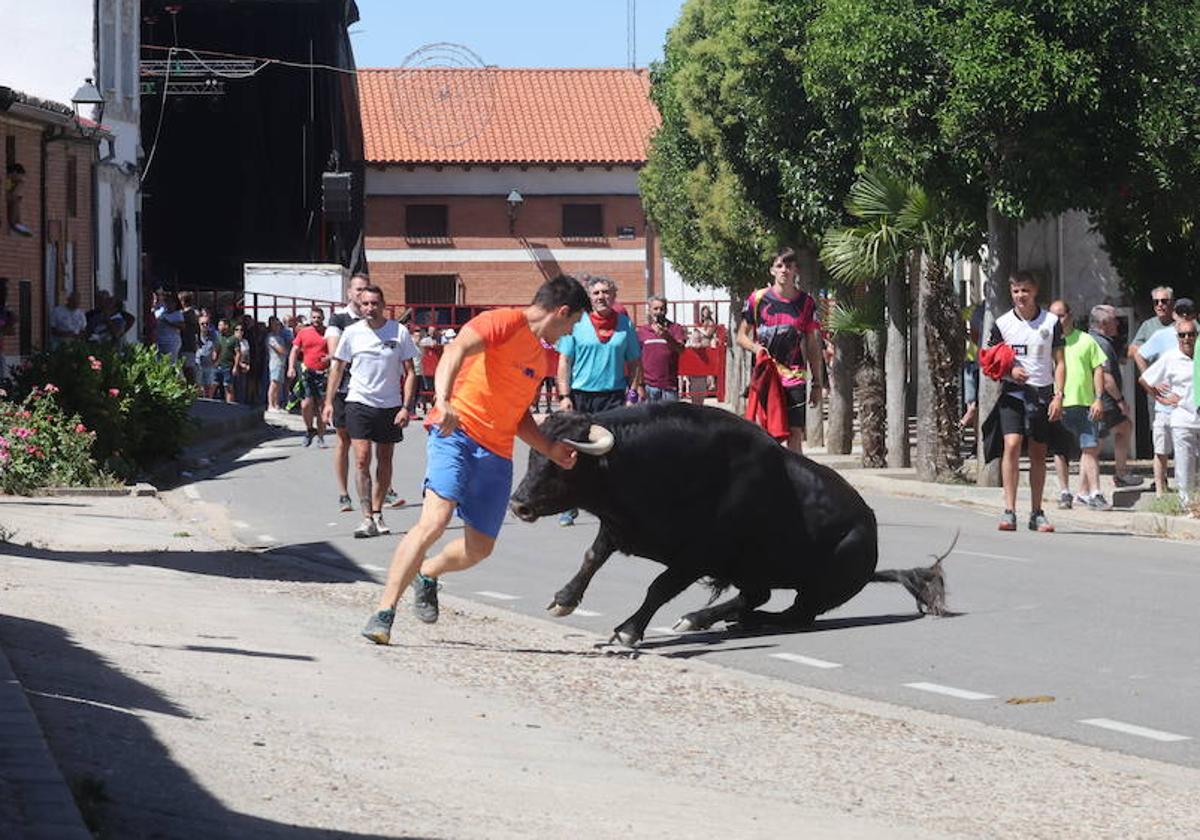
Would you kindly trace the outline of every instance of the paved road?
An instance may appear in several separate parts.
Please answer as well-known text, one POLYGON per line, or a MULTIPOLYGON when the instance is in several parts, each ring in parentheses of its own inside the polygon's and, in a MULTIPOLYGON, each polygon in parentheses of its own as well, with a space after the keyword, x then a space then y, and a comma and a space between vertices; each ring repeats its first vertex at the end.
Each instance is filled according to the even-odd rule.
MULTIPOLYGON (((762 635, 717 632, 677 635, 666 630, 679 615, 706 602, 707 591, 698 587, 685 593, 658 615, 644 644, 646 652, 672 657, 690 657, 826 689, 964 717, 1189 766, 1200 766, 1200 636, 1195 628, 1194 606, 1200 602, 1200 554, 1194 545, 1113 533, 1062 530, 1054 535, 996 532, 994 517, 966 507, 870 495, 881 526, 881 568, 923 565, 961 529, 958 546, 947 562, 949 602, 958 615, 944 619, 918 618, 911 600, 899 586, 875 584, 840 609, 826 615, 808 632, 762 635)), ((385 572, 397 536, 355 541, 349 536, 358 516, 336 512, 329 452, 302 448, 298 437, 286 435, 260 446, 185 490, 189 497, 227 504, 241 541, 376 578, 385 572)), ((507 523, 494 557, 467 573, 445 578, 445 592, 540 616, 554 591, 572 575, 597 526, 585 513, 574 528, 559 528, 553 520, 507 523)), ((658 566, 642 559, 615 556, 594 582, 580 611, 560 621, 602 637, 634 610, 658 566)), ((397 491, 416 501, 423 464, 423 431, 417 430, 397 452, 397 491)), ((416 519, 416 504, 386 515, 396 534, 416 519)), ((792 599, 780 592, 767 608, 784 608, 792 599)))

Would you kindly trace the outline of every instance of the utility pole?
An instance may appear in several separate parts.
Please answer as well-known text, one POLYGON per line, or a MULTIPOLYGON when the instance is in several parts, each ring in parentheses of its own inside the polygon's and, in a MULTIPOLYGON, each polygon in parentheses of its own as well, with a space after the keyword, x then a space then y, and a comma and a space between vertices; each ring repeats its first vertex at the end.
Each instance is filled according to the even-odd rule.
POLYGON ((629 69, 636 69, 636 0, 627 0, 627 58, 629 69))

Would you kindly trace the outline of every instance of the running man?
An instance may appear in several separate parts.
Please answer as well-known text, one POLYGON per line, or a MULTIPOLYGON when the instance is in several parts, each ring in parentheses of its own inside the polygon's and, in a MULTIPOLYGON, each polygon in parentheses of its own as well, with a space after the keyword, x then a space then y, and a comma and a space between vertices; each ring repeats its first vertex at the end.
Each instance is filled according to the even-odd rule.
POLYGON ((406 327, 384 315, 384 296, 380 287, 368 285, 359 294, 359 309, 363 318, 345 329, 333 359, 323 413, 325 422, 333 420, 335 395, 348 367, 352 375, 350 387, 345 397, 345 427, 354 450, 357 486, 364 520, 354 532, 356 539, 391 533, 382 516, 382 507, 391 482, 394 445, 403 439, 403 428, 408 424, 415 393, 415 371, 413 361, 418 352, 406 327), (373 445, 375 450, 376 472, 374 486, 370 474, 373 445))
POLYGON ((500 309, 483 313, 467 323, 445 351, 435 375, 435 406, 430 414, 424 501, 420 519, 397 546, 377 611, 369 619, 361 635, 378 644, 389 643, 397 601, 411 582, 414 592, 414 611, 419 619, 430 624, 438 619, 437 579, 442 573, 466 570, 491 554, 511 495, 513 441, 516 436, 566 470, 575 466, 576 452, 561 441, 552 442, 542 434, 528 409, 541 382, 545 366, 545 347, 570 332, 590 305, 587 293, 575 279, 561 275, 544 283, 526 309, 500 309), (426 553, 443 534, 456 510, 465 525, 463 536, 451 542, 433 557, 426 560, 426 553))

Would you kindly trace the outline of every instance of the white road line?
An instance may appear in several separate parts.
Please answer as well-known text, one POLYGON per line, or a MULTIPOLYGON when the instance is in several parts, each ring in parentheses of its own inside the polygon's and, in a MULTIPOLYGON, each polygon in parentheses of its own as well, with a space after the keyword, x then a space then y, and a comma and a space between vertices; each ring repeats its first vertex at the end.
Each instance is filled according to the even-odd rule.
POLYGON ((1079 720, 1080 723, 1122 733, 1150 739, 1162 742, 1176 742, 1190 740, 1190 736, 1176 734, 1103 718, 1079 720))
POLYGON ((770 657, 794 663, 822 669, 835 669, 843 666, 839 663, 833 662, 791 653, 774 653, 769 655, 770 657))
POLYGON ((243 521, 239 520, 231 520, 231 524, 236 528, 243 529, 247 529, 251 526, 249 524, 243 521))
POLYGON ((483 591, 475 591, 477 595, 497 600, 510 601, 520 600, 520 596, 518 596, 492 591, 485 590, 483 591))
POLYGON ((257 536, 259 541, 265 543, 279 543, 279 540, 273 536, 268 534, 261 534, 257 536))
POLYGON ((906 687, 966 700, 976 700, 995 699, 992 695, 985 694, 938 684, 925 682, 905 683, 906 687))
POLYGON ((1024 563, 1031 563, 1033 559, 1021 557, 983 552, 979 552, 957 549, 952 553, 957 554, 987 558, 1005 560, 1024 563))
POLYGON ((385 571, 384 567, 379 565, 371 564, 365 564, 361 564, 364 568, 380 572, 385 571))
POLYGON ((200 494, 194 485, 185 485, 183 488, 183 492, 186 497, 193 501, 197 501, 201 500, 200 494))
POLYGON ((592 611, 581 608, 576 608, 573 614, 578 616, 587 617, 601 617, 603 614, 599 612, 592 611))

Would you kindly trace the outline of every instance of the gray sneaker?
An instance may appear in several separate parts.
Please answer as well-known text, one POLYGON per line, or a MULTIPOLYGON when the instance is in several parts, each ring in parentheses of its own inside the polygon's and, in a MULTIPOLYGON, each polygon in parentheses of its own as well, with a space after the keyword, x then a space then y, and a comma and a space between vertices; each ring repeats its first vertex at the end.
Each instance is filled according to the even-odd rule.
POLYGON ((376 522, 371 516, 367 516, 353 532, 354 538, 367 538, 379 536, 379 532, 376 522))
POLYGON ((372 518, 376 527, 377 534, 382 535, 387 535, 391 533, 390 528, 386 525, 381 512, 372 513, 372 518))
POLYGON ((1140 486, 1144 483, 1144 479, 1141 475, 1128 474, 1124 476, 1114 475, 1113 480, 1115 486, 1123 488, 1140 486))
POLYGON ((1072 509, 1074 496, 1070 490, 1061 490, 1058 502, 1058 508, 1061 510, 1067 510, 1072 509))
POLYGON ((351 512, 354 508, 351 497, 348 495, 340 495, 338 501, 339 510, 343 512, 351 512))
POLYGON ((1100 493, 1096 493, 1087 500, 1087 506, 1090 510, 1107 511, 1112 509, 1112 504, 1100 493))
POLYGON ((439 612, 437 591, 439 587, 437 579, 418 574, 412 581, 411 587, 413 594, 413 612, 420 621, 427 623, 434 623, 438 620, 439 612))
POLYGON ((376 611, 369 619, 361 633, 366 638, 377 644, 384 645, 389 644, 391 631, 395 613, 394 609, 376 611))
POLYGON ((1016 513, 1010 510, 1005 510, 1002 515, 998 524, 998 530, 1003 531, 1015 531, 1017 527, 1016 513))
POLYGON ((1031 513, 1028 525, 1029 530, 1044 533, 1050 533, 1054 532, 1055 528, 1048 520, 1043 511, 1039 510, 1031 513))

